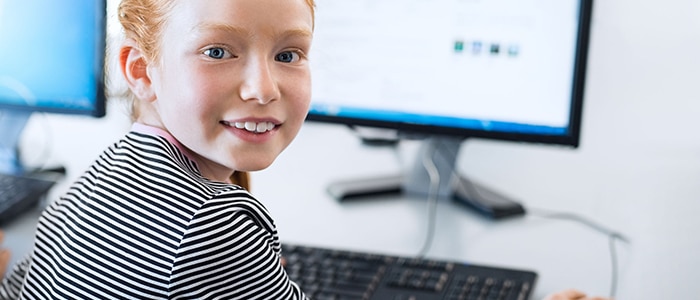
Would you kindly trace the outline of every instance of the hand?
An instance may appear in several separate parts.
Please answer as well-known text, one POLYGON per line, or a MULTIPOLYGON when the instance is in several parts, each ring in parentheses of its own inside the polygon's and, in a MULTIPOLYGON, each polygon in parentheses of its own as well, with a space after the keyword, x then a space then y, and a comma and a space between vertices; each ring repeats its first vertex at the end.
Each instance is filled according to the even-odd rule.
POLYGON ((551 294, 544 298, 543 300, 612 300, 611 298, 601 297, 592 297, 588 296, 584 293, 575 289, 568 289, 566 290, 551 294))
MULTIPOLYGON (((4 277, 5 273, 10 260, 10 252, 9 250, 0 248, 0 279, 1 281, 4 277)), ((0 245, 2 245, 4 235, 2 231, 0 231, 0 245)))

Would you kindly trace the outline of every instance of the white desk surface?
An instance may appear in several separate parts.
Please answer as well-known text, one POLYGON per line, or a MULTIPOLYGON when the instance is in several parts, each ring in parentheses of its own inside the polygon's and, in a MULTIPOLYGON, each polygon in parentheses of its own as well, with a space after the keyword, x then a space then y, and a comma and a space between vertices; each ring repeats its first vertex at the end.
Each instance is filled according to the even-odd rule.
MULTIPOLYGON (((618 299, 692 299, 700 290, 694 282, 700 275, 700 260, 695 251, 700 248, 700 236, 691 233, 700 226, 697 197, 700 193, 700 161, 697 156, 676 151, 666 152, 663 147, 644 150, 632 155, 591 158, 589 151, 489 142, 473 140, 465 142, 458 162, 463 173, 520 200, 527 207, 574 213, 625 235, 632 242, 616 244, 619 269, 618 299)), ((333 180, 397 172, 401 168, 399 161, 409 160, 416 147, 410 142, 399 149, 406 159, 399 160, 392 150, 365 148, 345 127, 310 124, 302 130, 299 137, 271 168, 254 174, 252 192, 267 205, 276 220, 283 241, 313 245, 401 255, 416 255, 420 249, 426 234, 427 211, 425 199, 398 196, 365 201, 341 203, 329 197, 323 189, 333 180)), ((537 299, 549 292, 575 287, 593 294, 608 295, 611 284, 611 257, 606 236, 578 222, 529 216, 501 221, 488 220, 462 207, 444 201, 438 206, 436 234, 428 257, 533 270, 540 275, 535 294, 537 299)), ((6 246, 13 250, 16 259, 30 250, 36 212, 30 213, 6 227, 6 246)), ((69 185, 66 179, 50 193, 54 198, 69 185)), ((79 172, 70 168, 68 178, 78 176, 79 172)))

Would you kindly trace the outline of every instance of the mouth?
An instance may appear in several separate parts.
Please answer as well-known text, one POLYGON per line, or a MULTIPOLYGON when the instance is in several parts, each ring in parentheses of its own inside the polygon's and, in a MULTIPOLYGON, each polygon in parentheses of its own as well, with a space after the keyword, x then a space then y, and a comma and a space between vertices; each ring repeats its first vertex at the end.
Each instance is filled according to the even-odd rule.
POLYGON ((220 121, 220 123, 226 126, 235 128, 248 131, 248 132, 261 134, 274 130, 277 125, 271 122, 253 122, 249 121, 243 122, 236 122, 220 121))

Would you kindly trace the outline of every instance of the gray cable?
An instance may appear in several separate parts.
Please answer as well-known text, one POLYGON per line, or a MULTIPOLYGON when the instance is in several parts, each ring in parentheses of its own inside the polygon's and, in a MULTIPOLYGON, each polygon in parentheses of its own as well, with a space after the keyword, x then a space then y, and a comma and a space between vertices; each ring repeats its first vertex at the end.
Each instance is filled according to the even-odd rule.
POLYGON ((610 298, 614 299, 616 297, 618 277, 618 264, 616 251, 615 246, 615 242, 618 237, 611 235, 609 237, 609 245, 611 257, 611 281, 610 294, 610 298))
POLYGON ((618 259, 615 244, 616 240, 619 240, 623 242, 629 243, 629 239, 620 233, 604 227, 603 226, 575 214, 562 212, 554 212, 541 209, 536 209, 528 208, 528 212, 531 214, 542 217, 569 220, 581 223, 591 228, 608 236, 609 238, 609 247, 611 259, 611 277, 610 298, 614 298, 617 292, 618 276, 618 259))
POLYGON ((426 150, 424 153, 422 160, 423 165, 428 173, 430 180, 430 184, 427 201, 428 209, 428 220, 426 238, 422 247, 418 254, 419 259, 425 257, 431 246, 434 237, 438 196, 438 191, 440 183, 440 176, 432 156, 434 147, 431 141, 428 141, 428 145, 433 147, 426 150))

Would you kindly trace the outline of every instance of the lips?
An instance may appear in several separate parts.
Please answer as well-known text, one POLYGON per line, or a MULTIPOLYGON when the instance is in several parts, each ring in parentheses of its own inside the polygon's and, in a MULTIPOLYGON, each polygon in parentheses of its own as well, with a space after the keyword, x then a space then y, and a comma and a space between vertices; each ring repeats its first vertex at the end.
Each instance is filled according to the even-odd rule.
POLYGON ((244 122, 235 122, 221 121, 221 123, 227 126, 245 130, 249 132, 258 133, 264 133, 272 130, 277 126, 272 122, 267 121, 259 122, 246 121, 244 122))

